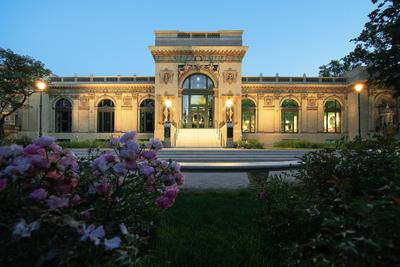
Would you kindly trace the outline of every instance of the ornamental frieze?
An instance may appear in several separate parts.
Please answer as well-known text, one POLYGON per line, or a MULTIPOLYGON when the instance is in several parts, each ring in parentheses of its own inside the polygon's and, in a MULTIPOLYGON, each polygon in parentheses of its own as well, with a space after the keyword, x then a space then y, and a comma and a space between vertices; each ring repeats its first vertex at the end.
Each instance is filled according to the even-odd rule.
POLYGON ((205 65, 199 64, 191 64, 179 65, 178 68, 178 75, 179 83, 186 77, 188 73, 193 72, 205 72, 209 74, 217 81, 218 81, 219 66, 209 63, 211 64, 203 64, 205 65))
MULTIPOLYGON (((154 59, 157 62, 172 62, 176 63, 191 62, 196 62, 198 57, 199 56, 155 56, 154 59)), ((208 56, 203 58, 204 61, 221 62, 240 62, 242 61, 242 57, 236 56, 208 56)))

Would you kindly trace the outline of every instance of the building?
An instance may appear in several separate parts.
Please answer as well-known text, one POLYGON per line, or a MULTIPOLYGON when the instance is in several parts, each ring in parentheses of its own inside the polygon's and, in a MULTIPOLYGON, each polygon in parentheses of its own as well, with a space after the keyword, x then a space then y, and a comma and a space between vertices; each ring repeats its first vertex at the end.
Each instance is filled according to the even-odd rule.
MULTIPOLYGON (((363 136, 385 130, 393 130, 397 129, 399 109, 398 99, 394 98, 391 91, 383 88, 372 88, 365 85, 367 77, 364 69, 357 69, 343 77, 328 78, 322 77, 286 77, 242 76, 242 60, 249 48, 242 43, 242 30, 223 30, 214 32, 155 31, 155 45, 148 47, 155 61, 155 77, 128 76, 51 77, 49 87, 43 96, 43 133, 65 140, 108 139, 111 135, 117 136, 127 131, 137 131, 140 138, 156 137, 163 140, 166 133, 164 128, 165 122, 171 122, 171 128, 168 132, 172 146, 227 146, 227 122, 231 120, 233 127, 233 140, 247 139, 257 139, 267 145, 283 139, 307 140, 317 142, 328 142, 345 137, 353 138, 358 135, 358 95, 354 88, 357 83, 365 84, 360 96, 361 104, 361 132, 363 136)), ((29 99, 26 106, 18 115, 20 135, 34 137, 38 135, 39 115, 39 94, 34 94, 29 99)))

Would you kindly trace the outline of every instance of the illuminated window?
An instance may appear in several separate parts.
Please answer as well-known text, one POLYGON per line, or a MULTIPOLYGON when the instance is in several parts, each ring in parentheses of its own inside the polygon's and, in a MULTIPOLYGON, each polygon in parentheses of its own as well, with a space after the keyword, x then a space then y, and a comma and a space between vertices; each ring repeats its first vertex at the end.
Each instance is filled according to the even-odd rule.
POLYGON ((255 131, 256 111, 256 106, 254 102, 252 100, 248 99, 244 99, 243 101, 242 99, 242 132, 254 133, 255 131))
POLYGON ((328 133, 340 133, 341 131, 341 106, 339 102, 335 100, 330 100, 325 103, 324 118, 324 131, 328 133))
POLYGON ((55 131, 58 132, 71 132, 72 118, 72 106, 70 101, 66 99, 62 98, 64 99, 60 99, 56 102, 55 109, 55 131))
POLYGON ((298 110, 299 108, 297 102, 291 99, 288 99, 283 102, 281 106, 281 131, 285 133, 297 133, 298 131, 298 110))
POLYGON ((150 99, 145 99, 147 100, 142 101, 140 105, 140 132, 154 132, 154 100, 150 99))
POLYGON ((211 89, 215 86, 214 85, 211 79, 205 75, 201 74, 193 74, 186 79, 183 84, 183 89, 211 89))
POLYGON ((114 132, 114 111, 115 107, 113 101, 109 99, 105 99, 100 102, 98 106, 98 132, 114 132))

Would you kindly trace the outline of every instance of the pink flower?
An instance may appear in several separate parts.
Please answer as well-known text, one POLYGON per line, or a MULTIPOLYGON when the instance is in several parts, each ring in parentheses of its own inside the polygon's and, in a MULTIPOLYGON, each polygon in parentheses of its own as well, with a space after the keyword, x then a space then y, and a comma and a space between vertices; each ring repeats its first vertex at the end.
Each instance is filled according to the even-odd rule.
POLYGON ((121 142, 126 143, 126 142, 131 140, 134 141, 136 140, 136 133, 134 132, 126 132, 120 139, 121 142))
POLYGON ((96 193, 99 195, 107 195, 109 194, 111 189, 111 185, 108 183, 106 182, 102 182, 104 183, 101 183, 97 185, 96 186, 96 193))
POLYGON ((0 179, 0 191, 3 191, 7 186, 7 179, 0 179))
POLYGON ((174 204, 177 194, 179 191, 178 187, 176 186, 170 186, 172 187, 167 187, 166 191, 165 191, 156 199, 156 203, 157 207, 164 209, 169 208, 174 204))
POLYGON ((39 201, 47 198, 48 194, 46 190, 42 188, 38 188, 40 189, 37 189, 30 193, 29 197, 34 200, 35 200, 39 201))
POLYGON ((33 141, 33 144, 37 145, 41 147, 48 147, 52 146, 55 142, 55 138, 53 137, 47 136, 43 136, 33 141))
POLYGON ((104 245, 107 250, 112 250, 117 248, 120 247, 121 241, 121 239, 117 236, 111 239, 105 239, 104 241, 104 245))
POLYGON ((57 180, 60 180, 64 178, 64 177, 63 173, 60 172, 56 170, 52 170, 48 172, 47 173, 47 177, 50 178, 57 180))
POLYGON ((153 160, 157 158, 157 154, 153 151, 144 151, 142 154, 143 157, 148 160, 153 160))
POLYGON ((96 228, 94 224, 92 224, 87 227, 86 226, 84 223, 78 230, 78 234, 79 233, 82 235, 80 239, 80 241, 84 241, 88 239, 88 238, 92 241, 93 241, 95 245, 99 245, 101 240, 105 235, 104 227, 102 225, 96 228))
POLYGON ((68 207, 69 203, 69 198, 65 197, 61 197, 51 196, 50 197, 47 201, 47 204, 50 209, 56 209, 68 207))
POLYGON ((147 148, 152 149, 156 151, 158 151, 162 149, 163 147, 162 143, 157 139, 151 138, 150 138, 149 142, 146 144, 147 148))
POLYGON ((148 165, 146 161, 145 163, 143 163, 140 167, 140 172, 144 174, 145 176, 149 176, 150 175, 154 172, 154 168, 148 165))
POLYGON ((74 204, 79 203, 81 199, 79 195, 77 194, 75 194, 72 198, 71 200, 74 204))
POLYGON ((23 151, 26 154, 38 154, 43 155, 45 154, 45 150, 39 146, 34 144, 30 144, 24 148, 23 151))
POLYGON ((182 185, 183 184, 185 179, 183 174, 182 173, 178 173, 177 176, 177 183, 178 185, 182 185))
POLYGON ((259 192, 258 196, 259 200, 265 200, 266 194, 266 192, 262 191, 263 192, 259 192))
POLYGON ((114 155, 110 153, 107 153, 103 155, 104 159, 108 162, 114 162, 116 159, 114 155))

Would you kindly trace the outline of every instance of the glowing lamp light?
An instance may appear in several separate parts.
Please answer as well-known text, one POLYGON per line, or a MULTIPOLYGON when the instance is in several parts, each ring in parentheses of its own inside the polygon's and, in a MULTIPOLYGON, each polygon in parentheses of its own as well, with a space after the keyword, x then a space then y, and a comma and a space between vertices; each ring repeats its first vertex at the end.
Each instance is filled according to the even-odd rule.
POLYGON ((361 83, 359 83, 355 85, 354 88, 359 94, 363 89, 364 85, 361 83))
POLYGON ((167 100, 166 99, 164 103, 167 108, 170 108, 172 105, 172 101, 168 99, 167 100))
POLYGON ((41 91, 45 90, 47 88, 47 84, 43 81, 37 81, 36 84, 37 89, 41 91))
POLYGON ((226 106, 227 108, 231 108, 233 104, 233 101, 230 99, 229 98, 226 102, 226 106))

